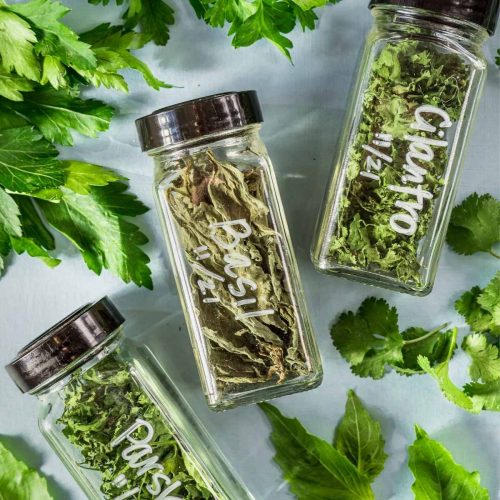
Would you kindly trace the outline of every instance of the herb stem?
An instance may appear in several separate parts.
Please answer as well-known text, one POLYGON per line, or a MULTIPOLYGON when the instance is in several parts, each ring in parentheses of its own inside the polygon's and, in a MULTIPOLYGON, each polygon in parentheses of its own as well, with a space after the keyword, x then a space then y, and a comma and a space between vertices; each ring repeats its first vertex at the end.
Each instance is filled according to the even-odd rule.
POLYGON ((491 249, 489 249, 488 252, 489 254, 498 259, 500 259, 500 254, 497 253, 491 249))
POLYGON ((403 341, 403 345, 409 345, 417 343, 427 339, 431 337, 445 328, 450 324, 447 322, 437 328, 422 336, 415 339, 414 339, 403 341))

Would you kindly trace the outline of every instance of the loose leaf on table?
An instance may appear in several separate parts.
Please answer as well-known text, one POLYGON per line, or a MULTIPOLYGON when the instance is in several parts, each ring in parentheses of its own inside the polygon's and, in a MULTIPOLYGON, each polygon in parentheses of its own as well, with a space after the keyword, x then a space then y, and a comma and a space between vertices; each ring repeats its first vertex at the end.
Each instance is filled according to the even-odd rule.
POLYGON ((16 459, 13 454, 0 442, 0 498, 8 500, 52 500, 52 496, 49 493, 46 479, 40 476, 38 472, 30 468, 24 463, 16 459))
POLYGON ((276 453, 274 459, 281 468, 283 475, 298 500, 330 500, 334 498, 340 500, 373 500, 374 496, 370 486, 370 480, 361 473, 346 457, 327 442, 307 432, 298 420, 284 417, 277 408, 267 403, 259 405, 269 420, 273 429, 271 437, 276 453))
POLYGON ((464 391, 472 400, 475 407, 479 410, 496 411, 500 411, 500 379, 496 379, 496 380, 484 383, 473 382, 468 384, 464 387, 464 391))
POLYGON ((409 466, 415 478, 412 488, 416 500, 491 500, 487 489, 481 486, 479 472, 469 472, 463 467, 455 462, 450 452, 440 443, 430 438, 424 430, 416 425, 416 440, 409 448, 409 466))
POLYGON ((460 254, 469 255, 479 252, 486 252, 500 259, 500 255, 494 252, 494 245, 500 242, 500 201, 489 194, 479 195, 474 193, 453 209, 447 235, 447 241, 454 251, 460 254))
POLYGON ((480 408, 475 405, 473 400, 458 387, 452 381, 449 376, 449 363, 452 356, 456 340, 458 330, 454 328, 452 339, 449 345, 447 355, 445 359, 432 367, 428 358, 424 356, 418 356, 418 364, 422 369, 436 380, 444 396, 450 401, 456 405, 468 411, 475 413, 479 412, 480 408))
POLYGON ((105 186, 88 188, 89 193, 83 196, 63 187, 63 196, 59 203, 39 202, 47 220, 52 226, 66 236, 80 251, 88 267, 98 275, 105 267, 128 283, 132 281, 139 286, 152 287, 151 272, 148 266, 149 259, 141 248, 149 240, 137 227, 123 217, 142 214, 148 209, 132 195, 124 193, 128 186, 120 182, 114 182, 105 186))
POLYGON ((484 382, 491 382, 500 379, 500 360, 498 347, 489 343, 487 337, 482 334, 472 334, 465 337, 462 346, 463 350, 470 356, 472 362, 469 368, 470 375, 473 381, 481 380, 484 382))
POLYGON ((25 94, 23 102, 10 102, 4 99, 0 101, 0 106, 11 110, 17 113, 37 127, 47 140, 65 145, 73 145, 72 129, 82 134, 91 137, 96 137, 99 132, 107 130, 114 112, 113 108, 100 101, 93 99, 82 99, 73 93, 69 93, 63 90, 43 89, 25 94))
POLYGON ((477 286, 466 292, 456 301, 455 308, 464 318, 473 331, 479 333, 488 333, 495 336, 500 336, 500 270, 483 290, 477 286))
POLYGON ((55 147, 43 138, 41 134, 31 127, 27 126, 19 128, 0 130, 0 185, 8 191, 47 199, 57 199, 60 195, 59 187, 65 182, 65 173, 60 167, 57 157, 58 153, 55 147))
POLYGON ((452 338, 451 331, 442 332, 444 326, 431 331, 413 327, 400 333, 398 323, 398 315, 395 307, 391 308, 385 300, 371 297, 364 300, 356 314, 350 311, 342 313, 331 329, 331 336, 334 344, 345 359, 350 362, 353 373, 363 377, 382 378, 385 374, 388 366, 395 367, 401 373, 410 374, 423 372, 421 368, 416 361, 419 355, 426 355, 432 364, 442 361, 452 338))
POLYGON ((336 430, 334 441, 334 447, 347 458, 356 466, 360 473, 367 477, 372 481, 381 473, 384 468, 385 462, 387 455, 384 450, 385 442, 382 433, 380 423, 374 419, 364 407, 361 401, 352 389, 348 394, 345 413, 336 430))

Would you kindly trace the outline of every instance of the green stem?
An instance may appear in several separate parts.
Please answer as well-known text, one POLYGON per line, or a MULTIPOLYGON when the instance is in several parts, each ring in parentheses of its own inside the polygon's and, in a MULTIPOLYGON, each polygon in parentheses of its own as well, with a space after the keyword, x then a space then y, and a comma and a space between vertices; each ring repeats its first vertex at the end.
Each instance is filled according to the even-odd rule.
POLYGON ((407 340, 408 341, 403 341, 403 345, 409 345, 417 343, 427 339, 431 337, 445 328, 450 324, 448 323, 444 323, 444 324, 424 335, 415 339, 407 340))
POLYGON ((500 254, 498 254, 491 249, 487 251, 489 252, 488 253, 494 257, 498 259, 500 259, 500 254))

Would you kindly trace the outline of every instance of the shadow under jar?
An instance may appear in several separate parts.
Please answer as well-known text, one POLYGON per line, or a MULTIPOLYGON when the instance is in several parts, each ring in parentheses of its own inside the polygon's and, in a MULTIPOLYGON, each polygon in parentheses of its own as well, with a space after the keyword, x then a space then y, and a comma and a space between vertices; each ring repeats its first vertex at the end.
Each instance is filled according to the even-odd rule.
POLYGON ((203 387, 209 406, 216 411, 317 387, 322 379, 321 360, 311 328, 296 264, 271 163, 259 133, 262 117, 256 93, 250 91, 215 95, 158 110, 136 122, 142 146, 154 159, 156 169, 154 191, 203 387))
POLYGON ((76 311, 26 346, 6 370, 22 391, 37 396, 41 405, 39 424, 42 433, 89 499, 140 500, 156 499, 171 500, 254 500, 252 496, 236 476, 215 444, 154 357, 144 346, 137 348, 122 335, 124 319, 108 298, 103 298, 76 311))
POLYGON ((427 295, 432 289, 457 187, 466 144, 485 78, 487 65, 481 47, 494 31, 498 16, 499 0, 372 0, 370 4, 375 22, 367 40, 345 125, 312 251, 312 261, 319 271, 341 275, 362 282, 416 295, 427 295))

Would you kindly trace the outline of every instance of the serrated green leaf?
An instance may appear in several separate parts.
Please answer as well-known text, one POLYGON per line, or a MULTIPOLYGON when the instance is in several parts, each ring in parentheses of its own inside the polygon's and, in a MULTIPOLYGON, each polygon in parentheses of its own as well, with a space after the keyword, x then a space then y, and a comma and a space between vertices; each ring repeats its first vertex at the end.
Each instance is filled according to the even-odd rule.
POLYGON ((479 473, 475 472, 470 473, 463 467, 455 462, 449 451, 440 443, 430 438, 424 430, 416 425, 416 440, 409 448, 409 466, 415 478, 412 488, 416 500, 491 500, 487 489, 481 486, 479 473))
POLYGON ((24 463, 16 459, 11 452, 6 449, 4 445, 0 442, 0 498, 8 500, 53 500, 48 491, 47 481, 36 471, 30 468, 24 463))
POLYGON ((60 195, 59 187, 64 183, 66 175, 57 159, 58 152, 55 147, 44 139, 39 132, 34 131, 32 127, 22 127, 10 129, 0 130, 0 184, 7 190, 14 193, 24 194, 47 199, 57 199, 60 195))
POLYGON ((337 427, 334 440, 334 447, 350 461, 359 471, 363 475, 367 477, 372 481, 381 473, 384 468, 387 455, 384 450, 385 442, 382 433, 380 423, 373 418, 365 408, 353 390, 349 391, 344 416, 337 427))
POLYGON ((500 411, 500 379, 498 379, 493 381, 484 383, 469 383, 464 388, 465 393, 473 400, 475 407, 479 410, 500 411))
POLYGON ((34 44, 37 40, 36 36, 27 22, 9 10, 11 6, 7 7, 0 6, 0 56, 3 66, 7 72, 14 70, 18 75, 36 81, 40 80, 40 67, 34 53, 34 44))
POLYGON ((453 209, 447 235, 447 241, 454 251, 460 254, 469 255, 478 252, 486 252, 491 253, 498 257, 493 251, 493 246, 500 241, 500 202, 490 195, 486 194, 480 196, 474 193, 453 209))
POLYGON ((22 233, 21 228, 20 214, 19 209, 14 199, 0 186, 0 228, 2 228, 4 233, 10 236, 21 236, 22 233))
POLYGON ((269 420, 273 428, 271 439, 276 452, 274 459, 281 469, 283 476, 289 484, 291 491, 295 494, 298 500, 330 500, 334 498, 340 500, 370 500, 374 499, 369 480, 359 472, 355 466, 343 455, 327 442, 309 433, 297 419, 291 419, 283 416, 277 408, 267 403, 261 403, 260 406, 269 420))
POLYGON ((487 337, 481 334, 472 334, 465 337, 461 347, 471 358, 472 362, 469 368, 469 372, 472 380, 476 381, 481 379, 484 382, 489 382, 500 379, 500 364, 499 351, 497 347, 489 343, 487 337))
POLYGON ((132 281, 138 285, 152 288, 151 272, 148 266, 149 258, 140 248, 148 242, 147 237, 133 224, 127 221, 123 216, 132 216, 144 213, 147 209, 134 196, 123 193, 128 187, 120 182, 115 182, 102 187, 91 187, 87 195, 80 195, 63 187, 64 196, 59 203, 40 202, 40 205, 49 223, 68 238, 80 251, 88 267, 97 274, 101 273, 103 267, 108 269, 127 283, 132 281))
POLYGON ((20 255, 26 252, 32 257, 39 258, 43 262, 49 267, 55 267, 60 264, 61 260, 53 257, 35 240, 31 238, 22 237, 20 238, 12 238, 11 240, 13 249, 16 253, 20 255))
POLYGON ((66 79, 66 69, 61 62, 59 58, 49 55, 44 57, 42 65, 42 74, 40 82, 43 85, 50 84, 53 88, 57 89, 67 87, 68 83, 66 79))
POLYGON ((27 2, 9 5, 8 9, 29 20, 43 34, 37 45, 37 50, 44 55, 57 56, 65 65, 79 69, 91 69, 95 67, 96 61, 95 57, 89 45, 79 40, 78 35, 65 25, 58 20, 64 16, 71 10, 59 2, 54 0, 32 0, 27 2))
POLYGON ((113 171, 98 165, 88 163, 74 160, 61 161, 61 166, 67 171, 67 177, 65 183, 65 187, 76 193, 85 195, 90 193, 92 186, 104 186, 112 182, 126 179, 120 175, 113 171))
POLYGON ((22 233, 24 237, 29 238, 37 242, 37 244, 47 250, 55 250, 55 244, 54 237, 47 228, 42 220, 32 199, 26 196, 15 195, 14 198, 20 210, 20 219, 22 227, 22 233))
POLYGON ((7 72, 1 68, 1 63, 0 66, 0 95, 10 100, 17 101, 23 101, 23 92, 31 91, 33 88, 34 84, 35 83, 25 78, 12 73, 7 72))
POLYGON ((107 130, 114 112, 113 108, 100 101, 92 99, 81 99, 63 90, 42 89, 25 94, 24 102, 4 102, 3 105, 10 108, 20 114, 36 126, 47 140, 65 145, 73 145, 72 129, 85 136, 96 137, 99 132, 107 130))
POLYGON ((485 310, 491 314, 493 322, 496 326, 500 328, 500 271, 498 271, 492 280, 488 284, 479 296, 477 300, 478 304, 485 310))

